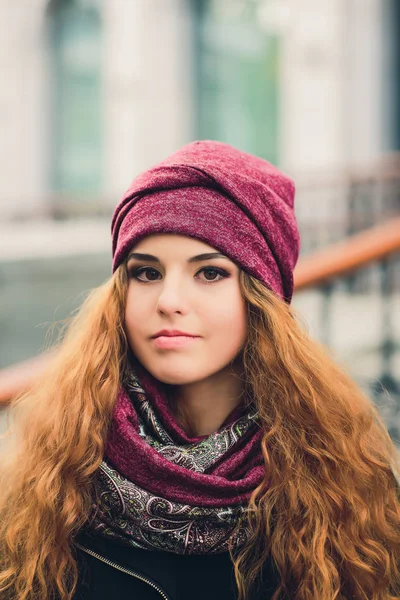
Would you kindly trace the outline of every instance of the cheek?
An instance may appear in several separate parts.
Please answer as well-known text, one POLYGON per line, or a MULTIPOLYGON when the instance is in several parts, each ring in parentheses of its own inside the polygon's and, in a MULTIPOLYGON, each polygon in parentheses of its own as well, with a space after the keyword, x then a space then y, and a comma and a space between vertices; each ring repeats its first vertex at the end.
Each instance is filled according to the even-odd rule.
POLYGON ((218 310, 213 310, 210 314, 210 319, 209 323, 210 329, 210 333, 219 343, 223 343, 230 347, 243 344, 247 334, 247 312, 245 304, 242 298, 231 297, 227 302, 223 303, 218 310))
POLYGON ((125 328, 129 339, 133 339, 137 335, 139 335, 141 330, 141 326, 148 321, 145 312, 145 304, 138 302, 133 302, 131 297, 128 292, 125 310, 125 328))

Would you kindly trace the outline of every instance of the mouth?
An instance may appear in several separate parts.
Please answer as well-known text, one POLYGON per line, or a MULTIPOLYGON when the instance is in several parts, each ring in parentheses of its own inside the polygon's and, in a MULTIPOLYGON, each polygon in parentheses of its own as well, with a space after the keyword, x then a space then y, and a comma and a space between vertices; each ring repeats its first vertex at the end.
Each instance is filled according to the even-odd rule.
POLYGON ((192 336, 187 336, 183 335, 175 336, 168 336, 162 335, 152 339, 153 342, 156 347, 162 349, 176 349, 192 345, 200 337, 192 336))

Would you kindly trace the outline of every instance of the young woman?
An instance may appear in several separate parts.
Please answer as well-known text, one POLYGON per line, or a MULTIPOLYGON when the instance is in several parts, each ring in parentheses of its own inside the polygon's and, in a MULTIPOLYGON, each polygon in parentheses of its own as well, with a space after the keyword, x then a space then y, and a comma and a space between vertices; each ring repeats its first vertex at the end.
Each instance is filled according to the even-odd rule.
POLYGON ((399 456, 375 408, 355 384, 301 328, 290 305, 299 238, 293 210, 294 184, 268 162, 215 141, 193 142, 136 178, 112 216, 113 275, 105 284, 92 291, 60 341, 54 360, 33 389, 18 398, 9 444, 1 462, 0 497, 0 597, 22 600, 197 599, 395 600, 400 598, 400 543, 399 456))

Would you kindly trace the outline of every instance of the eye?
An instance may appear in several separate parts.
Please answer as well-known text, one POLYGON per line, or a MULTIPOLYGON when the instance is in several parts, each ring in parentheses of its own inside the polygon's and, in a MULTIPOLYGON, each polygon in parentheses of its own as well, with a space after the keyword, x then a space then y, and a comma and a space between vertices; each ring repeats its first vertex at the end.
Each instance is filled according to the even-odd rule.
MULTIPOLYGON (((138 268, 134 268, 129 271, 129 277, 135 279, 144 283, 147 283, 144 280, 139 278, 139 275, 145 272, 151 272, 156 274, 159 272, 155 269, 150 267, 142 267, 138 268)), ((154 281, 155 279, 150 278, 151 281, 154 281)))
POLYGON ((214 267, 205 267, 198 271, 198 274, 202 272, 207 273, 216 274, 220 276, 220 279, 207 279, 206 277, 206 282, 208 283, 212 283, 215 281, 219 281, 224 278, 229 277, 229 272, 228 274, 225 270, 214 267))
MULTIPOLYGON (((151 267, 140 267, 129 270, 129 277, 137 280, 142 283, 149 283, 152 281, 156 281, 157 275, 161 274, 155 268, 151 267), (148 272, 151 274, 147 280, 140 278, 140 275, 148 272)), ((204 272, 210 274, 215 278, 208 279, 207 277, 203 280, 206 284, 210 284, 221 280, 230 276, 228 272, 222 269, 215 267, 204 267, 197 272, 196 275, 204 272), (220 277, 216 280, 215 274, 220 277)))

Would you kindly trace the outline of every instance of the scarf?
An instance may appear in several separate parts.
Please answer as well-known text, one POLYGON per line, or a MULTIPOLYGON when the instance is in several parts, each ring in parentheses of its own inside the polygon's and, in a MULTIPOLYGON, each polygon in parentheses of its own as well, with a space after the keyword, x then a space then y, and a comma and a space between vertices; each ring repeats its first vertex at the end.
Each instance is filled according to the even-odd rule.
POLYGON ((95 477, 95 500, 89 527, 93 532, 126 545, 147 550, 161 550, 181 554, 218 553, 239 547, 246 540, 247 530, 243 518, 251 493, 264 479, 264 467, 260 445, 262 434, 255 408, 237 406, 217 431, 209 435, 189 437, 175 419, 162 386, 138 361, 134 368, 131 363, 127 366, 116 402, 104 457, 95 477))

